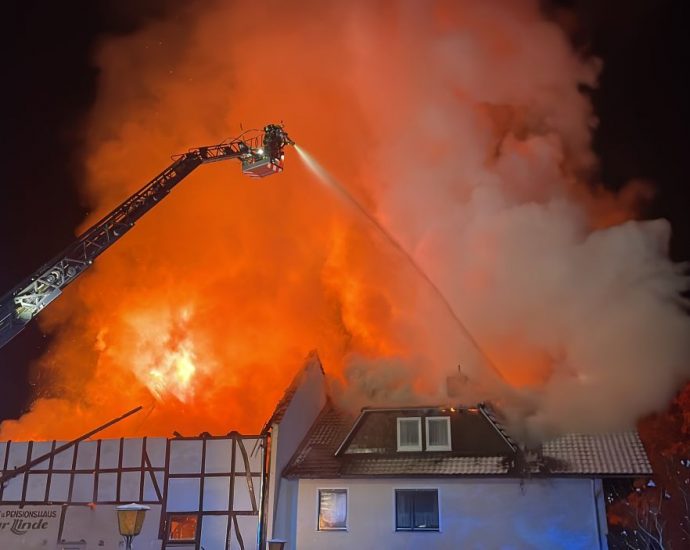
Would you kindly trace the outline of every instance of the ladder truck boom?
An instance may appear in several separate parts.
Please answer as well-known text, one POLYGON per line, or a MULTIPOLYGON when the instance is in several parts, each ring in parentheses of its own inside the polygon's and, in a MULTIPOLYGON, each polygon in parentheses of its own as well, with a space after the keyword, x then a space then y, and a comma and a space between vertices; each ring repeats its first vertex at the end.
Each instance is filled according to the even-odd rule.
POLYGON ((15 336, 43 309, 61 294, 62 290, 91 266, 94 260, 132 228, 135 223, 161 200, 181 181, 200 165, 230 159, 241 160, 243 174, 256 178, 268 176, 283 171, 284 146, 294 144, 281 125, 269 124, 261 131, 247 131, 237 138, 217 145, 195 148, 174 157, 171 165, 87 230, 62 252, 0 298, 0 349, 15 336))

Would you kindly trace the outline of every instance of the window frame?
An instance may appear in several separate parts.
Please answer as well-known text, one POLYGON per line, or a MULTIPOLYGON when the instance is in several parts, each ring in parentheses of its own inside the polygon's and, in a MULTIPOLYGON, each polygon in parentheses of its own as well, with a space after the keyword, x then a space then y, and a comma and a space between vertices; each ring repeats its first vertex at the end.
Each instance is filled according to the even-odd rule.
POLYGON ((401 417, 397 417, 396 421, 397 429, 397 452, 409 452, 422 451, 422 416, 403 416, 401 417), (418 445, 414 446, 409 445, 401 446, 401 423, 410 421, 416 421, 417 425, 418 445))
POLYGON ((199 540, 201 520, 201 516, 199 512, 169 512, 166 519, 165 544, 172 545, 183 545, 196 544, 199 540), (172 519, 177 516, 194 516, 196 519, 194 538, 190 539, 177 539, 171 538, 172 519))
POLYGON ((425 419, 425 427, 426 433, 425 442, 427 451, 452 451, 451 428, 450 416, 427 416, 425 419), (448 445, 431 445, 429 438, 430 431, 429 428, 429 420, 445 420, 448 445))
POLYGON ((402 487, 402 488, 393 488, 393 525, 395 533, 414 532, 424 532, 441 533, 441 510, 440 491, 438 487, 402 487), (409 528, 405 527, 398 527, 398 492, 409 492, 413 493, 426 492, 435 492, 436 496, 437 527, 431 528, 422 528, 414 527, 414 509, 412 513, 412 522, 413 526, 409 528))
POLYGON ((349 527, 349 489, 345 487, 324 487, 316 489, 316 530, 320 532, 343 531, 348 531, 349 527), (343 527, 320 527, 321 509, 321 492, 344 493, 345 495, 345 521, 343 527))

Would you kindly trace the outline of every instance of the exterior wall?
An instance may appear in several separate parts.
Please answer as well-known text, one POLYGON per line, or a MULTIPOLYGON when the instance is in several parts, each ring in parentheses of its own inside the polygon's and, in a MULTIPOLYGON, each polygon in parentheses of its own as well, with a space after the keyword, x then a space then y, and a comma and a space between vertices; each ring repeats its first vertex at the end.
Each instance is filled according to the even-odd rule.
POLYGON ((296 545, 289 546, 289 550, 330 549, 380 550, 384 548, 433 550, 465 548, 470 549, 496 549, 593 550, 606 548, 605 536, 600 526, 603 497, 596 492, 598 480, 575 478, 545 479, 457 479, 387 479, 299 480, 296 545), (438 489, 440 532, 396 532, 394 489, 438 489), (348 488, 348 531, 317 531, 317 490, 323 488, 348 488))
POLYGON ((272 426, 271 455, 268 524, 268 539, 275 538, 290 541, 294 547, 295 536, 294 527, 295 523, 297 484, 296 480, 287 480, 280 475, 294 454, 326 402, 325 380, 318 357, 313 353, 305 367, 303 377, 280 423, 272 426))
MULTIPOLYGON (((118 549, 122 539, 118 531, 116 505, 106 505, 70 507, 64 507, 64 517, 61 517, 63 506, 30 506, 24 507, 0 505, 0 548, 10 550, 37 550, 42 549, 77 550, 118 549), (27 518, 30 513, 39 518, 30 520, 31 525, 24 528, 12 530, 14 520, 6 518, 19 514, 27 518), (56 545, 61 520, 63 524, 63 530, 60 538, 63 542, 56 545), (2 528, 2 523, 10 523, 2 528)), ((136 538, 136 548, 140 550, 161 550, 161 542, 158 538, 159 523, 161 507, 153 505, 147 514, 141 534, 136 538)), ((18 527, 27 520, 19 519, 18 527)))
POLYGON ((279 432, 276 443, 275 465, 279 473, 284 469, 316 418, 326 402, 325 381, 318 357, 313 356, 305 368, 304 377, 291 400, 278 426, 279 432))

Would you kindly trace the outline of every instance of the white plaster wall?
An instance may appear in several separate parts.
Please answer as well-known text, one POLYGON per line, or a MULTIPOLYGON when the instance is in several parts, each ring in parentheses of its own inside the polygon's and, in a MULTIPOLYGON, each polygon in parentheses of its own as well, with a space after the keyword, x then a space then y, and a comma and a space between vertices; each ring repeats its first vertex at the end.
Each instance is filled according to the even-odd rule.
POLYGON ((271 475, 269 491, 268 538, 278 538, 294 542, 294 523, 296 482, 282 478, 281 473, 294 454, 326 402, 325 381, 317 355, 311 355, 308 360, 303 378, 288 407, 280 423, 273 426, 271 457, 271 475))
MULTIPOLYGON (((68 542, 76 542, 82 540, 86 541, 85 550, 95 550, 102 548, 116 550, 124 547, 123 540, 118 531, 116 507, 111 505, 97 505, 93 507, 68 507, 66 513, 62 539, 68 542)), ((147 513, 141 534, 135 538, 134 547, 138 550, 160 550, 161 542, 158 538, 158 534, 161 506, 152 506, 147 513)))
POLYGON ((326 402, 325 385, 324 377, 318 358, 312 357, 305 369, 305 375, 293 397, 279 425, 279 438, 276 456, 276 466, 279 473, 284 469, 326 402))
POLYGON ((279 487, 276 510, 276 516, 273 522, 273 530, 268 532, 268 540, 272 539, 283 540, 288 542, 287 548, 295 548, 296 535, 297 505, 298 481, 281 478, 279 481, 279 487))
POLYGON ((17 506, 0 506, 0 550, 42 550, 54 548, 59 529, 61 508, 57 506, 26 506, 21 508, 17 506), (18 521, 21 525, 14 525, 18 521), (22 514, 18 518, 17 514, 22 514))
POLYGON ((439 550, 443 549, 488 550, 594 550, 602 548, 597 518, 597 510, 593 481, 588 479, 533 479, 524 481, 495 478, 491 479, 347 480, 299 480, 296 544, 289 546, 289 550, 329 549, 386 550, 439 550), (439 491, 440 532, 395 532, 394 489, 435 488, 439 491), (317 531, 317 492, 319 488, 348 488, 348 531, 317 531))

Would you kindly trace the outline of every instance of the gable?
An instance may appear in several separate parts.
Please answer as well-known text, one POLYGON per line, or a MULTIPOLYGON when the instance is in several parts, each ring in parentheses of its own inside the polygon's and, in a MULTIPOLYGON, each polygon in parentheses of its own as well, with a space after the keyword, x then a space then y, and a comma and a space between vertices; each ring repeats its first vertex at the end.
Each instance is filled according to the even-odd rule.
POLYGON ((303 415, 305 406, 302 402, 305 398, 302 394, 319 394, 317 410, 325 404, 325 374, 317 351, 311 351, 308 355, 303 366, 295 375, 276 406, 273 413, 262 429, 261 434, 264 435, 268 433, 273 425, 281 423, 286 415, 293 410, 295 415, 303 415))

